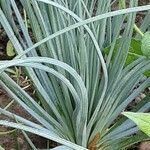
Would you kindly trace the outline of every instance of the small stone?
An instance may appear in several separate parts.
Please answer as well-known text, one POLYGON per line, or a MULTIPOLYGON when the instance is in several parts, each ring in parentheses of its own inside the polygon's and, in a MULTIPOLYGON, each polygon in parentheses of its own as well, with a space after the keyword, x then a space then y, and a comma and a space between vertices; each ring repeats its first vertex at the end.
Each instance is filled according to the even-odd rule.
POLYGON ((139 147, 139 150, 150 150, 150 141, 146 142, 142 142, 139 147))
POLYGON ((20 143, 22 146, 24 144, 24 140, 22 138, 18 137, 17 139, 18 143, 20 143))

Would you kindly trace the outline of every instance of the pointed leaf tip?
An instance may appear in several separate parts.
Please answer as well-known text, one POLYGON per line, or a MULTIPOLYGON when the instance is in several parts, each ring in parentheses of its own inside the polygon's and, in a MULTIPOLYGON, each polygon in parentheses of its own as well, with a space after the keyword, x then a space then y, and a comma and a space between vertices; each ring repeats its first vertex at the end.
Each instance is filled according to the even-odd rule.
POLYGON ((137 124, 137 125, 143 132, 149 136, 150 136, 150 114, 148 113, 139 113, 127 112, 123 112, 122 114, 130 119, 137 124))

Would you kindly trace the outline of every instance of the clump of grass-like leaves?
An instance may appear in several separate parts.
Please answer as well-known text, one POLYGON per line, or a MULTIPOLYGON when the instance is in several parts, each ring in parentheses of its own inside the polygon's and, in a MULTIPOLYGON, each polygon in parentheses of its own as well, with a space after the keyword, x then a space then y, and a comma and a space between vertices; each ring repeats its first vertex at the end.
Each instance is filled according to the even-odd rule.
MULTIPOLYGON (((143 74, 150 69, 150 60, 143 56, 138 57, 127 65, 126 62, 129 56, 129 52, 133 38, 133 31, 135 24, 136 12, 150 10, 150 5, 137 7, 138 0, 130 0, 129 8, 115 11, 111 11, 113 1, 109 0, 20 0, 22 5, 23 13, 20 13, 15 0, 0 0, 0 23, 5 30, 15 50, 16 56, 13 60, 7 61, 0 61, 0 84, 14 100, 20 104, 28 113, 36 119, 39 123, 34 123, 6 110, 0 108, 0 112, 5 115, 14 118, 18 123, 1 120, 0 124, 16 128, 42 136, 46 138, 57 142, 66 146, 58 147, 58 149, 68 149, 83 150, 87 148, 91 150, 98 148, 104 150, 121 150, 135 143, 148 138, 147 136, 140 132, 136 126, 131 121, 124 117, 118 117, 126 108, 144 89, 150 85, 150 79, 143 74), (13 66, 22 66, 26 73, 30 78, 36 91, 36 95, 37 99, 33 99, 28 93, 12 80, 6 68, 13 66)), ((135 107, 134 111, 146 112, 150 107, 150 103, 147 97, 135 107)), ((141 26, 142 32, 146 32, 150 23, 148 19, 150 15, 149 11, 141 26)), ((135 36, 140 40, 139 35, 135 36)))

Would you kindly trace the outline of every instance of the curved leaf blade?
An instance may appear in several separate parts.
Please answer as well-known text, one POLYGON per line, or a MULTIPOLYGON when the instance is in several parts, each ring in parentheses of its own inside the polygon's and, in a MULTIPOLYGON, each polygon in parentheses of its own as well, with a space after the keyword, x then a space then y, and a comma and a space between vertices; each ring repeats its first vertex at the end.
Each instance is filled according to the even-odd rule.
POLYGON ((150 32, 149 31, 145 33, 143 37, 142 42, 141 49, 143 53, 143 55, 149 58, 150 58, 150 32))

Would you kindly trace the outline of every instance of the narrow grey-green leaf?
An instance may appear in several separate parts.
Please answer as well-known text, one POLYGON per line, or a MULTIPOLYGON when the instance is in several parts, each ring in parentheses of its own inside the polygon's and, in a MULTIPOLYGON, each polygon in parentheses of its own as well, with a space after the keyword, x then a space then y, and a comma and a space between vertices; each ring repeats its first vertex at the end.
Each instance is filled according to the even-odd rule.
POLYGON ((150 31, 149 31, 145 33, 143 39, 142 40, 142 44, 141 48, 143 55, 149 58, 150 58, 150 31))
POLYGON ((50 150, 72 150, 74 149, 64 146, 59 146, 57 147, 50 150))

